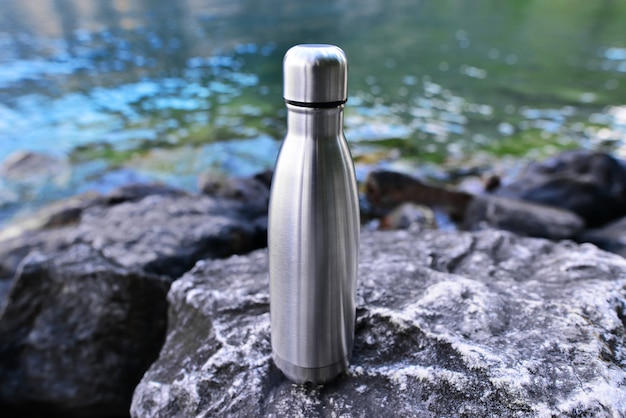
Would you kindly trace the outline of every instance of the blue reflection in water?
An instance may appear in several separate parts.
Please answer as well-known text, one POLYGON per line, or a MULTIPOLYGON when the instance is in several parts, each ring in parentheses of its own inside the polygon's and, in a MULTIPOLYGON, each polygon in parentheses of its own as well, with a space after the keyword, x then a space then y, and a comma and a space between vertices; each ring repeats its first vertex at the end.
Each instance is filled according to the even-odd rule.
MULTIPOLYGON (((350 96, 346 112, 346 133, 356 159, 385 149, 378 164, 390 167, 424 166, 427 161, 449 164, 472 164, 471 155, 492 152, 493 161, 502 156, 495 151, 501 141, 538 137, 548 148, 568 141, 585 147, 607 147, 619 152, 626 140, 625 106, 626 56, 622 25, 626 9, 620 2, 590 2, 571 5, 569 1, 496 3, 486 0, 475 0, 472 5, 452 0, 428 1, 397 0, 292 2, 277 9, 275 0, 256 0, 173 2, 167 0, 103 2, 32 0, 5 0, 0 18, 0 165, 17 152, 27 150, 45 153, 50 168, 63 174, 41 182, 0 173, 0 223, 29 202, 37 205, 84 190, 105 191, 126 181, 162 181, 194 191, 196 174, 206 170, 223 172, 229 175, 247 175, 272 166, 285 128, 285 115, 281 95, 281 65, 283 52, 295 43, 322 42, 339 44, 346 50, 350 63, 350 96)), ((364 173, 371 167, 361 161, 357 171, 364 173)))

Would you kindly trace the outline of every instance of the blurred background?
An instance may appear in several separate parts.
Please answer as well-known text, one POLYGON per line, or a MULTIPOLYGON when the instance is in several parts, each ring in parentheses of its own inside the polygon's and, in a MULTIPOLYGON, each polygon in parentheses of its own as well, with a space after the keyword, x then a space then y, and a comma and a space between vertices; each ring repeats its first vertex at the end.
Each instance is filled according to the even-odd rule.
POLYGON ((91 190, 106 192, 127 182, 163 182, 195 192, 198 173, 209 172, 226 176, 247 176, 273 166, 287 124, 282 96, 282 58, 288 48, 297 43, 331 43, 344 48, 349 60, 349 96, 344 123, 360 180, 375 166, 399 170, 437 181, 454 182, 467 175, 514 170, 527 160, 541 158, 564 149, 581 148, 605 150, 619 156, 626 153, 626 2, 618 0, 507 0, 315 0, 101 0, 0 0, 0 227, 16 216, 24 216, 51 201, 91 190))

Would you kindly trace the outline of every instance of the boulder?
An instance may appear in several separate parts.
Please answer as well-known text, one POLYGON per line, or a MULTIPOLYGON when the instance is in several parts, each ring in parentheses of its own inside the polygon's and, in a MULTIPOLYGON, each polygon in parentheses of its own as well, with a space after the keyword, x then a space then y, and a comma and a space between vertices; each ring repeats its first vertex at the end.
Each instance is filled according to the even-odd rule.
POLYGON ((68 180, 70 170, 69 163, 66 158, 30 151, 24 151, 20 150, 9 155, 4 161, 0 162, 0 176, 12 182, 25 183, 42 183, 51 181, 64 183, 68 180))
POLYGON ((193 266, 197 260, 247 252, 266 245, 267 217, 236 201, 153 190, 142 187, 99 198, 77 207, 81 214, 72 221, 53 228, 44 222, 19 234, 10 234, 0 241, 0 288, 0 416, 23 416, 28 413, 76 417, 127 416, 134 387, 158 353, 165 336, 166 310, 166 293, 171 282, 193 266))
POLYGON ((154 195, 177 197, 189 196, 189 193, 162 183, 128 183, 113 190, 101 198, 102 201, 110 205, 133 201, 138 201, 146 197, 154 195))
POLYGON ((19 150, 11 154, 5 159, 0 161, 0 206, 3 210, 0 216, 0 223, 4 223, 16 211, 30 203, 39 201, 44 196, 49 196, 62 193, 70 189, 74 173, 71 164, 66 157, 30 151, 19 150))
POLYGON ((468 205, 472 202, 474 196, 469 193, 426 183, 404 173, 382 170, 375 170, 368 174, 364 184, 365 196, 374 213, 382 214, 404 203, 409 202, 436 208, 440 208, 449 214, 453 220, 462 220, 468 205))
POLYGON ((122 267, 106 259, 100 252, 85 244, 76 244, 66 250, 53 254, 32 253, 24 260, 0 310, 0 413, 18 416, 126 417, 132 392, 144 372, 157 356, 165 334, 166 318, 166 294, 172 280, 168 278, 122 267))
POLYGON ((83 211, 88 208, 103 203, 101 195, 89 192, 56 202, 41 209, 29 217, 15 221, 0 230, 0 282, 9 282, 13 277, 20 262, 31 251, 36 249, 46 253, 51 253, 65 247, 69 244, 68 233, 72 229, 64 227, 73 227, 79 224, 83 211))
POLYGON ((555 240, 572 239, 578 235, 585 227, 584 221, 576 214, 566 209, 496 196, 483 195, 475 197, 467 207, 461 228, 468 230, 472 230, 484 228, 492 228, 510 231, 523 236, 546 238, 555 240))
POLYGON ((269 204, 271 182, 273 173, 270 169, 249 177, 240 177, 232 178, 220 176, 213 173, 203 173, 197 177, 197 186, 201 193, 209 196, 239 201, 251 210, 258 212, 267 212, 269 204))
POLYGON ((128 187, 117 190, 106 196, 76 197, 44 209, 39 215, 0 231, 0 280, 11 280, 20 261, 33 249, 38 249, 46 253, 67 247, 76 242, 88 243, 103 251, 106 257, 125 266, 137 266, 147 271, 176 278, 193 266, 198 259, 209 257, 222 257, 237 253, 246 252, 266 245, 266 210, 252 210, 249 206, 233 200, 186 194, 171 189, 143 185, 139 187, 128 187))
POLYGON ((546 160, 529 164, 518 178, 494 191, 498 195, 562 208, 578 214, 585 222, 587 227, 597 227, 622 217, 626 216, 626 168, 623 162, 605 153, 582 150, 575 150, 561 153, 546 160))
POLYGON ((139 266, 144 271, 176 278, 192 267, 198 259, 217 258, 250 251, 265 246, 267 237, 266 212, 257 212, 255 217, 250 214, 248 207, 237 202, 203 196, 173 196, 151 195, 137 202, 126 202, 111 207, 97 206, 84 211, 80 225, 72 232, 73 240, 89 243, 106 257, 122 266, 129 267, 139 266))
POLYGON ((609 223, 601 227, 590 229, 583 231, 577 239, 580 242, 590 242, 603 249, 620 255, 626 258, 626 217, 625 217, 609 223))
POLYGON ((585 223, 581 217, 567 209, 529 201, 524 201, 515 196, 507 197, 486 194, 476 195, 466 192, 427 184, 405 174, 387 171, 374 171, 368 174, 365 184, 365 195, 374 212, 379 212, 381 219, 380 226, 385 228, 409 226, 410 222, 395 220, 406 218, 402 213, 407 202, 420 204, 435 208, 434 214, 442 220, 439 226, 448 228, 454 225, 454 220, 460 229, 469 230, 488 228, 503 229, 527 236, 546 238, 557 240, 573 239, 584 229, 585 223), (436 210, 442 208, 444 212, 436 210), (441 216, 446 214, 450 217, 441 216))
POLYGON ((287 416, 382 416, 459 417, 496 416, 535 417, 539 416, 614 417, 626 415, 626 260, 587 244, 579 245, 565 241, 556 243, 536 238, 525 238, 501 231, 454 232, 426 231, 363 231, 358 279, 356 336, 351 365, 346 373, 326 386, 294 385, 284 378, 271 361, 268 283, 266 250, 220 260, 202 261, 173 284, 168 294, 169 309, 167 338, 159 356, 134 391, 131 409, 132 417, 287 416))

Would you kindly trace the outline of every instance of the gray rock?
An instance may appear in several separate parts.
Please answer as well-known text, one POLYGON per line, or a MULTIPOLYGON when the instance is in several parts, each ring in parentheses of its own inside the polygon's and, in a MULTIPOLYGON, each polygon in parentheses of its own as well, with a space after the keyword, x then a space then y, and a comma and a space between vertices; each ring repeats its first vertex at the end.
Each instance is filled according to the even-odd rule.
POLYGON ((87 245, 77 244, 64 251, 52 254, 31 253, 23 263, 0 310, 0 412, 7 408, 23 416, 28 413, 44 416, 127 416, 132 391, 146 369, 157 356, 164 337, 167 305, 165 297, 170 285, 170 279, 118 266, 87 245))
MULTIPOLYGON (((266 226, 247 212, 248 208, 238 203, 201 196, 172 196, 152 195, 138 202, 127 202, 111 207, 95 207, 85 211, 82 217, 82 222, 74 232, 76 240, 89 243, 107 258, 125 267, 139 266, 144 271, 176 278, 193 266, 198 259, 207 258, 217 258, 250 251, 266 245, 266 226)), ((265 213, 259 213, 258 217, 265 220, 265 213)))
POLYGON ((29 231, 13 233, 9 229, 2 232, 9 232, 9 237, 4 239, 0 236, 0 284, 0 305, 4 298, 6 290, 10 287, 18 268, 20 264, 31 251, 39 251, 45 253, 53 253, 61 249, 68 247, 70 243, 67 237, 68 229, 64 229, 56 229, 36 231, 37 232, 29 231))
POLYGON ((406 231, 362 233, 356 335, 352 363, 347 373, 327 386, 300 386, 289 383, 271 363, 267 262, 265 250, 223 260, 200 261, 194 269, 173 284, 168 295, 169 306, 168 335, 158 360, 153 364, 135 390, 131 408, 132 417, 284 416, 331 417, 413 416, 426 417, 455 416, 465 417, 498 416, 507 417, 572 416, 617 417, 626 415, 626 260, 587 244, 579 246, 569 242, 553 243, 542 239, 518 237, 507 232, 489 231, 454 233, 428 230, 416 233, 406 231))
POLYGON ((64 182, 68 179, 70 169, 68 161, 64 158, 30 151, 16 151, 0 163, 0 176, 12 181, 21 182, 44 182, 52 180, 64 182))
POLYGON ((577 238, 577 241, 582 242, 589 242, 603 249, 620 255, 626 258, 626 217, 609 223, 601 227, 583 231, 577 238))
POLYGON ((203 173, 198 176, 197 187, 202 193, 210 196, 231 199, 242 203, 252 210, 259 212, 267 212, 269 203, 271 181, 273 172, 271 171, 265 171, 253 176, 237 178, 227 178, 211 173, 203 173))
POLYGON ((486 227, 511 231, 523 236, 539 237, 556 240, 571 239, 581 232, 585 225, 583 219, 574 213, 565 209, 513 199, 486 195, 474 197, 466 209, 462 227, 468 230, 480 229, 486 227))
POLYGON ((426 206, 407 202, 398 206, 382 217, 378 223, 378 228, 382 230, 407 229, 422 229, 427 228, 434 229, 438 227, 435 211, 426 206))
POLYGON ((162 183, 129 183, 113 190, 101 199, 108 204, 116 204, 131 201, 138 201, 148 196, 154 195, 169 196, 188 196, 189 194, 184 191, 162 183))
POLYGON ((239 203, 202 196, 159 194, 115 204, 104 200, 81 208, 81 216, 73 225, 60 228, 35 228, 0 241, 0 277, 7 278, 0 281, 0 416, 4 416, 8 407, 18 416, 29 413, 49 415, 51 411, 62 416, 83 417, 127 415, 134 386, 157 355, 165 336, 166 294, 170 282, 192 267, 198 259, 222 257, 263 247, 266 242, 266 217, 263 212, 254 217, 248 208, 239 203))
POLYGON ((624 162, 604 153, 585 150, 565 151, 543 161, 530 163, 514 181, 495 190, 497 195, 563 208, 575 213, 583 219, 587 227, 598 227, 619 218, 626 216, 626 166, 624 162))
POLYGON ((54 210, 45 211, 46 215, 28 220, 0 232, 0 279, 11 280, 20 261, 35 248, 47 253, 67 247, 74 243, 81 242, 87 243, 102 251, 107 258, 127 267, 138 267, 145 271, 176 278, 192 267, 196 260, 203 258, 220 257, 249 251, 266 245, 266 211, 251 211, 249 207, 237 202, 203 196, 183 195, 172 192, 142 196, 152 190, 123 190, 104 197, 95 198, 84 202, 79 200, 53 206, 54 210), (81 212, 70 222, 62 223, 63 228, 51 228, 49 220, 66 207, 81 212))
MULTIPOLYGON (((374 212, 389 210, 407 202, 422 204, 435 208, 440 228, 454 226, 452 222, 458 222, 460 228, 466 230, 482 229, 486 227, 511 231, 521 235, 559 240, 572 239, 585 228, 585 222, 580 216, 569 210, 559 207, 528 201, 513 197, 488 195, 473 195, 464 191, 460 191, 427 184, 402 173, 387 171, 374 171, 369 173, 365 183, 365 196, 374 212), (443 209, 448 216, 442 217, 442 211, 436 209, 443 209)), ((380 223, 384 228, 387 224, 394 225, 393 217, 383 215, 380 223)))

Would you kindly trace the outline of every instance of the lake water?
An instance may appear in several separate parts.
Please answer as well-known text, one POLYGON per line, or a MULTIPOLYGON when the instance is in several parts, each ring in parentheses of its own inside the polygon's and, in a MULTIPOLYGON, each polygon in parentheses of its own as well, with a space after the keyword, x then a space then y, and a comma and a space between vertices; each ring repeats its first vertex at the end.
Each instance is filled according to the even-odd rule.
POLYGON ((0 225, 17 214, 23 214, 53 200, 89 190, 105 191, 130 181, 163 181, 193 191, 198 173, 208 171, 231 176, 246 175, 272 167, 285 130, 285 112, 282 100, 282 56, 295 43, 332 43, 344 48, 349 60, 349 99, 346 111, 346 132, 361 179, 373 166, 419 172, 434 179, 450 180, 450 173, 479 172, 575 147, 603 149, 622 155, 626 131, 626 2, 618 0, 464 0, 343 0, 337 1, 273 0, 2 0, 0 19, 0 165, 22 151, 34 151, 49 156, 39 170, 0 178, 0 225))

